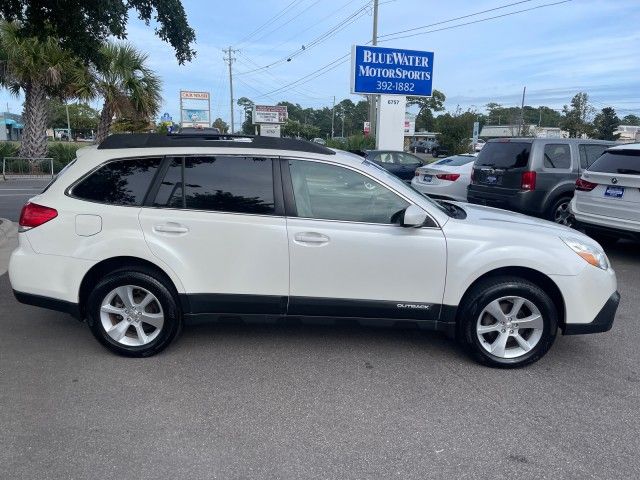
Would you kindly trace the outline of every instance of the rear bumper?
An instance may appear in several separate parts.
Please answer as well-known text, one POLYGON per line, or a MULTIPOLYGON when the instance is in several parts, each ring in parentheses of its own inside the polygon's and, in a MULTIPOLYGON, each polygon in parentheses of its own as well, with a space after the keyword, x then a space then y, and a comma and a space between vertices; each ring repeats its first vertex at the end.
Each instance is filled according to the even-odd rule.
POLYGON ((472 203, 510 210, 538 216, 544 213, 545 192, 540 190, 526 191, 496 187, 490 187, 472 184, 468 187, 467 196, 467 202, 472 203))
POLYGON ((612 327, 620 300, 620 296, 619 292, 614 292, 591 323, 583 324, 565 324, 563 331, 563 335, 574 335, 581 334, 600 333, 609 331, 612 327))
POLYGON ((583 227, 594 231, 598 231, 605 233, 614 234, 622 238, 640 239, 640 222, 612 217, 583 212, 578 207, 576 197, 571 202, 571 208, 578 224, 583 227))
POLYGON ((78 303, 73 303, 49 297, 26 293, 13 290, 14 295, 17 301, 24 304, 61 312, 68 313, 78 320, 82 320, 82 317, 78 303))

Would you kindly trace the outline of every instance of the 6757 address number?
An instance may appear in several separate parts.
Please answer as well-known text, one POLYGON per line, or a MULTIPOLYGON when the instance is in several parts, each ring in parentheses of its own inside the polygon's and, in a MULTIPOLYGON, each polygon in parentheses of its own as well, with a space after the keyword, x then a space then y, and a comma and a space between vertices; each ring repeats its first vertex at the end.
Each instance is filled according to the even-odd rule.
POLYGON ((413 92, 415 88, 414 83, 410 82, 381 81, 376 81, 376 90, 381 91, 392 91, 413 92))

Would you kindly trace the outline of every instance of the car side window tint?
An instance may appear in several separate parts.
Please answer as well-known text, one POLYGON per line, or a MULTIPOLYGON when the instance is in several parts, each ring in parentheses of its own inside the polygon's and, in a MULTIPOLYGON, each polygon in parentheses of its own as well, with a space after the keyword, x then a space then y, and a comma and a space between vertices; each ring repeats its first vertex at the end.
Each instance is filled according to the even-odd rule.
POLYGON ((404 165, 414 165, 420 163, 421 163, 419 159, 418 158, 411 155, 409 155, 405 153, 397 153, 395 154, 396 158, 396 163, 404 165))
POLYGON ((390 164, 393 163, 393 157, 391 153, 385 152, 382 152, 375 154, 372 160, 375 162, 380 163, 390 164))
POLYGON ((297 160, 289 162, 298 217, 357 222, 387 224, 398 223, 403 211, 408 207, 409 203, 384 186, 366 176, 343 167, 316 162, 297 160))
POLYGON ((604 152, 610 146, 606 145, 590 145, 592 144, 584 145, 584 144, 579 146, 580 158, 580 165, 582 169, 586 169, 594 163, 604 152))
POLYGON ((567 144, 547 144, 544 148, 544 167, 551 169, 571 169, 571 157, 570 146, 567 144))
POLYGON ((159 186, 153 206, 157 207, 174 208, 184 208, 184 192, 182 174, 182 168, 183 158, 172 158, 168 168, 159 186))
POLYGON ((174 208, 179 207, 195 210, 203 210, 223 212, 257 214, 274 214, 275 206, 272 167, 272 160, 265 158, 222 156, 199 156, 173 159, 162 181, 154 202, 154 206, 174 208))
POLYGON ((141 205, 162 160, 161 158, 139 158, 137 159, 125 159, 110 162, 104 165, 73 187, 71 194, 75 197, 86 200, 113 205, 134 206, 141 205))

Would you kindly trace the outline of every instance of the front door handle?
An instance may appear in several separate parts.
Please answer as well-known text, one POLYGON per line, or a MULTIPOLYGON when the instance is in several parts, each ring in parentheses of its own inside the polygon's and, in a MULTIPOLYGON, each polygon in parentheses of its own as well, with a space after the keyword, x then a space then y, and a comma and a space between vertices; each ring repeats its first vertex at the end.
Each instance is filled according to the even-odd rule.
POLYGON ((154 227, 155 232, 174 234, 185 234, 189 232, 189 230, 186 226, 173 222, 168 222, 168 223, 156 225, 154 227))
POLYGON ((315 232, 301 232, 294 235, 294 240, 298 243, 304 245, 309 245, 320 246, 329 243, 330 239, 328 236, 315 232))

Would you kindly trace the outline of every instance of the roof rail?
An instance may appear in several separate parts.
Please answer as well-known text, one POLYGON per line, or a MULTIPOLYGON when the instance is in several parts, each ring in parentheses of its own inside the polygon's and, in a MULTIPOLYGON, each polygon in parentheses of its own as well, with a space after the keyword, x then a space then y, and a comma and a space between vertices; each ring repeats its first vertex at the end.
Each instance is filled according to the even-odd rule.
POLYGON ((109 149, 148 148, 179 147, 213 147, 230 148, 286 150, 331 155, 335 155, 334 151, 319 144, 303 140, 283 138, 247 135, 237 135, 205 133, 171 134, 165 135, 153 133, 147 134, 112 134, 99 144, 98 149, 102 150, 109 149))

